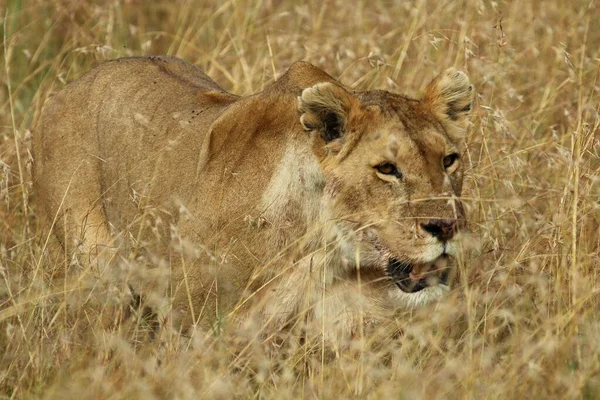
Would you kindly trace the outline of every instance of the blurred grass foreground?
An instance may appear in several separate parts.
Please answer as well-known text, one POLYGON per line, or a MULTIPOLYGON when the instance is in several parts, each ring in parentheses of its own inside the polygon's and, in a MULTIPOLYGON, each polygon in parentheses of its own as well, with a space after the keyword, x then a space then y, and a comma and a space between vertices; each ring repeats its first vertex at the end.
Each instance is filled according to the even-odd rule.
POLYGON ((390 398, 413 399, 485 398, 600 399, 600 81, 600 5, 595 1, 489 0, 437 1, 265 1, 7 0, 0 1, 1 56, 0 119, 0 398, 180 398, 390 398), (211 332, 198 332, 190 337, 163 328, 153 340, 141 315, 127 325, 106 331, 98 322, 102 307, 125 301, 124 288, 86 273, 85 266, 69 265, 68 254, 59 262, 45 252, 45 237, 39 229, 30 173, 30 141, 45 100, 101 61, 126 55, 174 55, 198 66, 227 90, 242 96, 259 91, 298 60, 307 60, 348 85, 360 89, 379 88, 417 97, 431 78, 451 65, 467 71, 476 89, 476 107, 468 141, 465 201, 478 249, 464 261, 464 272, 449 296, 440 304, 405 314, 338 347, 325 345, 318 335, 279 332, 277 338, 258 335, 250 329, 227 329, 226 323, 211 332), (67 267, 77 279, 57 279, 67 267))

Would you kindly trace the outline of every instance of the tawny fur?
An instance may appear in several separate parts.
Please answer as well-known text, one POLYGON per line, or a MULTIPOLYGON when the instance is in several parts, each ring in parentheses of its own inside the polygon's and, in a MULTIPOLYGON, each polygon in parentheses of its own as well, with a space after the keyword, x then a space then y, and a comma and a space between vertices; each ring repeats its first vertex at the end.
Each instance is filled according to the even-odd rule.
MULTIPOLYGON (((47 103, 34 135, 34 184, 41 220, 67 251, 123 246, 114 236, 134 238, 136 245, 172 264, 171 291, 174 295, 173 309, 183 327, 196 323, 207 327, 223 316, 232 314, 240 319, 255 312, 263 322, 282 326, 300 314, 326 320, 330 334, 352 332, 359 320, 373 319, 435 300, 448 290, 442 284, 413 294, 401 292, 387 276, 386 267, 390 257, 416 263, 430 262, 442 253, 441 243, 418 227, 422 221, 435 218, 463 219, 459 201, 462 183, 462 163, 445 171, 442 160, 448 153, 462 153, 473 93, 466 74, 450 69, 431 83, 422 102, 383 91, 354 92, 310 64, 296 62, 282 78, 254 96, 240 97, 227 93, 198 69, 175 58, 153 57, 114 60, 103 64, 65 88, 47 103), (173 237, 205 249, 192 254, 173 254, 173 237), (402 180, 378 173, 375 167, 385 161, 396 163, 403 175, 402 180)), ((447 253, 456 253, 459 235, 446 244, 447 253)))

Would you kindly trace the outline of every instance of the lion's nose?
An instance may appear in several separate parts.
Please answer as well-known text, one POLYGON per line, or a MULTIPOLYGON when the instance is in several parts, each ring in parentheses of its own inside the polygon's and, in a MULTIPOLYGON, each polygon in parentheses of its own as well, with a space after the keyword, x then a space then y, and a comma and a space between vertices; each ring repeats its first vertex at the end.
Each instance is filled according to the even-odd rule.
POLYGON ((457 225, 456 220, 437 219, 433 219, 428 221, 427 223, 422 223, 421 226, 424 230, 441 241, 448 241, 454 236, 457 231, 457 225))

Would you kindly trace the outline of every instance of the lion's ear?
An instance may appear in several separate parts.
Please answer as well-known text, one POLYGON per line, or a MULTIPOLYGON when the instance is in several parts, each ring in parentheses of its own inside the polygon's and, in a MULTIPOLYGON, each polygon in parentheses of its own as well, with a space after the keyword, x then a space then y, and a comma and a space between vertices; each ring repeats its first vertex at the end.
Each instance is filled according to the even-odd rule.
POLYGON ((300 115, 300 121, 305 130, 319 132, 326 143, 330 142, 341 137, 345 131, 350 111, 355 103, 357 99, 343 88, 333 83, 328 82, 324 83, 319 83, 311 87, 304 89, 302 93, 298 98, 298 108, 300 115))
POLYGON ((450 67, 433 80, 428 86, 425 93, 424 102, 426 106, 438 119, 445 128, 452 140, 458 141, 462 141, 465 137, 472 109, 473 95, 473 88, 467 75, 463 72, 450 67))

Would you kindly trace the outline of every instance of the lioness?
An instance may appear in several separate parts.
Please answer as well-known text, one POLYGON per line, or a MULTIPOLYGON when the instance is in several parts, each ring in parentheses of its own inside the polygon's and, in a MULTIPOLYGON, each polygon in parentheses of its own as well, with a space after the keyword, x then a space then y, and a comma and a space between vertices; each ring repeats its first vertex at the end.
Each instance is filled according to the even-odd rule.
POLYGON ((430 83, 421 101, 381 90, 356 91, 344 86, 321 70, 305 62, 295 62, 283 76, 260 93, 243 98, 226 92, 199 69, 178 59, 165 57, 121 58, 104 63, 63 89, 47 104, 34 135, 34 185, 42 221, 64 247, 92 252, 100 246, 123 246, 122 237, 171 264, 172 309, 183 327, 197 324, 208 327, 223 315, 260 315, 261 321, 281 326, 301 315, 328 322, 327 329, 351 332, 359 321, 430 303, 447 292, 452 258, 456 256, 465 213, 459 199, 464 174, 461 159, 474 92, 466 74, 449 68, 430 83), (181 243, 192 244, 197 251, 181 251, 181 243))

